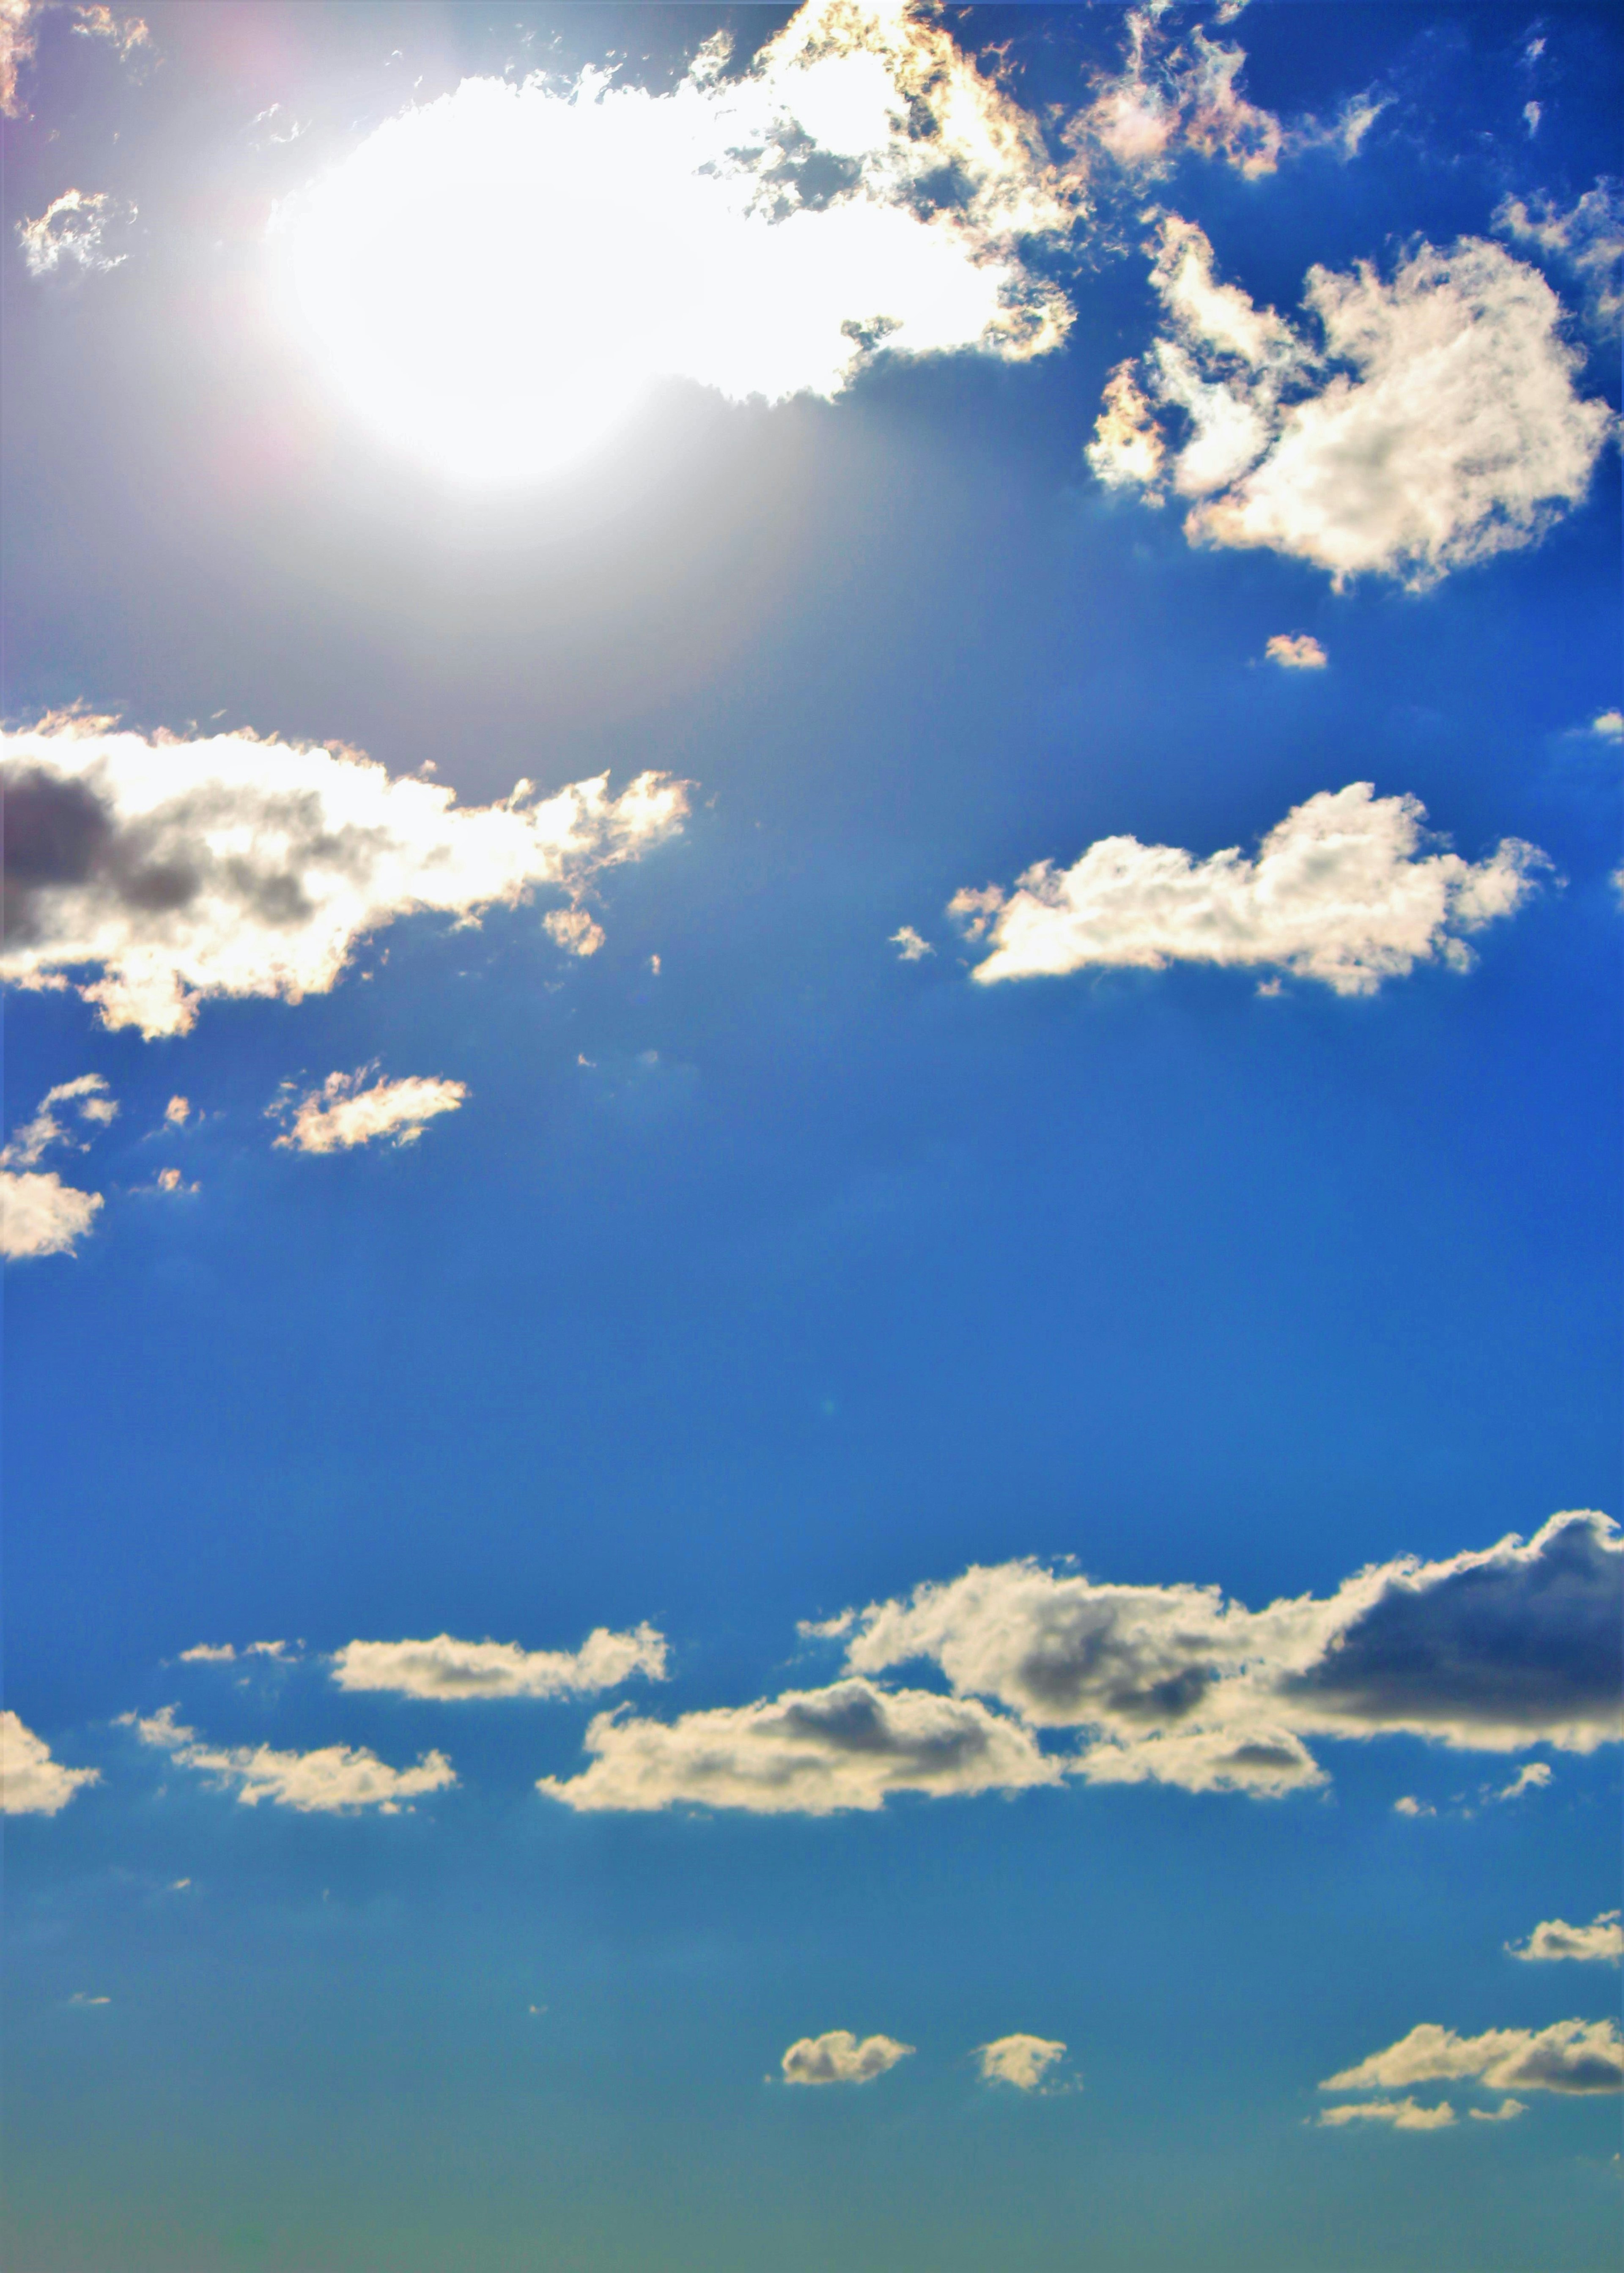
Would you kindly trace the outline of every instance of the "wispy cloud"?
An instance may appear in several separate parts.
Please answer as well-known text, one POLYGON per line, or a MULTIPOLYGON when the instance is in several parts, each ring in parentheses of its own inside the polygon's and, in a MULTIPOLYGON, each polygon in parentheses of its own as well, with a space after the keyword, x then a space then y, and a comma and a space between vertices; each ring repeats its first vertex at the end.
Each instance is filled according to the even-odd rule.
MULTIPOLYGON (((367 1083, 368 1067, 350 1074, 331 1073, 320 1088, 292 1101, 293 1125, 274 1140, 277 1146, 317 1154, 355 1148, 387 1137, 397 1148, 416 1142, 431 1119, 460 1109, 469 1093, 466 1083, 420 1076, 367 1083)), ((287 1102, 272 1106, 273 1114, 284 1114, 290 1106, 287 1102)))
POLYGON ((412 1768, 394 1769, 368 1749, 335 1744, 302 1752, 276 1750, 266 1744, 215 1747, 198 1738, 195 1730, 178 1722, 173 1705, 151 1716, 123 1715, 144 1744, 163 1750, 179 1765, 235 1789, 239 1804, 252 1806, 265 1800, 303 1812, 352 1813, 373 1808, 382 1814, 399 1813, 419 1797, 452 1787, 458 1782, 450 1761, 438 1751, 428 1751, 412 1768))
POLYGON ((786 2082, 799 2085, 861 2084, 872 2082, 913 2054, 916 2048, 880 2033, 859 2040, 850 2031, 836 2029, 816 2037, 805 2037, 791 2044, 782 2056, 781 2071, 786 2082))
POLYGON ((635 1677, 659 1682, 666 1677, 668 1645, 663 1636, 646 1623, 626 1632, 595 1628, 577 1651, 527 1651, 517 1644, 458 1640, 446 1634, 423 1640, 351 1641, 335 1654, 333 1677, 341 1688, 444 1700, 589 1694, 615 1687, 635 1677))
POLYGON ((71 187, 58 197, 37 218, 17 222, 16 232, 28 273, 37 280, 56 273, 65 265, 90 274, 105 273, 123 264, 129 254, 109 249, 109 233, 131 225, 138 216, 135 205, 106 192, 85 192, 71 187))
POLYGON ((46 1742, 27 1728, 14 1711, 0 1709, 0 1814, 39 1813, 54 1816, 64 1807, 80 1788, 100 1781, 100 1772, 94 1768, 72 1768, 55 1760, 46 1742))
POLYGON ((1389 2125, 1396 2130, 1425 2132, 1449 2127, 1455 2120, 1454 2108, 1448 2101, 1428 2105, 1409 2097, 1397 2100, 1382 2099, 1347 2104, 1321 2110, 1317 2122, 1323 2127, 1343 2127, 1367 2122, 1389 2125))
POLYGON ((1547 255, 1579 279, 1586 292, 1586 316, 1602 332, 1613 333, 1624 309, 1624 191, 1617 180, 1603 176, 1565 213, 1547 195, 1535 199, 1532 207, 1523 200, 1508 197, 1495 211, 1494 229, 1547 255))

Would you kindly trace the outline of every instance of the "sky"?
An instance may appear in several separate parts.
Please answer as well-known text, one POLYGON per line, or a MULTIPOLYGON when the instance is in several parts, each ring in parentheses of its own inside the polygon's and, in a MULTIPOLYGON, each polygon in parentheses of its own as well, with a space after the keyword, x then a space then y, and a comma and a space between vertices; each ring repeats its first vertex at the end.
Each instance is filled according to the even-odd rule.
POLYGON ((1338 4, 746 8, 0 0, 4 176, 4 1687, 5 2256, 19 2273, 496 2272, 1605 2273, 1620 2215, 1620 560, 1619 428, 1624 39, 1604 5, 1338 4))

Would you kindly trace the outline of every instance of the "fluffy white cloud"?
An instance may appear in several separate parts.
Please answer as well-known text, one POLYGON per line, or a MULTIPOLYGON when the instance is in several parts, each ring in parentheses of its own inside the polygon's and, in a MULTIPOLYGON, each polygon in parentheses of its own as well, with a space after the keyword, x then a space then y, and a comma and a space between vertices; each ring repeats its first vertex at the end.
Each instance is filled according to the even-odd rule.
POLYGON ((711 41, 671 90, 656 94, 590 70, 575 80, 468 79, 452 94, 391 120, 277 217, 294 305, 317 350, 351 398, 393 440, 474 478, 534 475, 602 436, 659 377, 686 377, 733 399, 838 394, 877 347, 914 356, 973 349, 1017 360, 1056 347, 1072 319, 1066 297, 1023 258, 1028 242, 1063 239, 1081 211, 1081 172, 1051 163, 1038 124, 959 48, 934 11, 898 0, 810 0, 741 72, 729 72, 726 36, 711 41))
POLYGON ((1606 741, 1624 741, 1624 713, 1616 709, 1609 709, 1599 713, 1592 719, 1587 731, 1595 737, 1606 741))
POLYGON ((827 1814, 849 1810, 875 1811, 895 1792, 917 1791, 939 1797, 1058 1784, 1063 1765, 1044 1754, 1029 1730, 976 1702, 920 1691, 886 1691, 863 1679, 849 1679, 820 1690, 790 1692, 740 1707, 692 1712, 667 1724, 610 1712, 595 1717, 586 1736, 592 1765, 573 1779, 541 1778, 539 1790, 580 1811, 651 1811, 685 1803, 767 1813, 827 1814))
POLYGON ((380 1641, 354 1640, 336 1653, 333 1678, 342 1688, 436 1699, 567 1696, 603 1691, 638 1676, 659 1682, 666 1677, 668 1643, 656 1629, 646 1623, 626 1632, 595 1628, 577 1651, 527 1651, 515 1643, 460 1641, 446 1634, 423 1640, 380 1641))
POLYGON ((96 1214, 103 1204, 102 1197, 64 1184, 56 1172, 20 1174, 0 1169, 0 1257, 15 1261, 73 1251, 79 1239, 89 1232, 96 1214))
POLYGON ((1463 971, 1473 960, 1464 935, 1514 911, 1530 894, 1546 856, 1519 839, 1506 839, 1486 860, 1475 865, 1439 846, 1425 829, 1426 810, 1412 796, 1376 797, 1369 783, 1312 796, 1269 832, 1254 859, 1231 847, 1201 859, 1178 847, 1143 844, 1131 836, 1099 839, 1066 870, 1043 860, 1024 873, 1007 896, 999 886, 958 893, 947 909, 972 940, 990 948, 971 975, 981 984, 1100 967, 1162 968, 1173 960, 1277 970, 1323 982, 1343 994, 1373 994, 1384 980, 1439 958, 1463 971))
POLYGON ((1064 2041, 1043 2039, 1032 2035, 1014 2033, 977 2048, 977 2058, 983 2080, 1007 2084, 1027 2093, 1041 2087, 1051 2068, 1063 2058, 1067 2047, 1064 2041))
POLYGON ((1615 2020, 1564 2021, 1538 2031, 1523 2029, 1493 2029, 1466 2038, 1436 2024, 1420 2024, 1396 2044, 1321 2083, 1321 2090, 1397 2089, 1438 2081, 1471 2079, 1498 2090, 1540 2089, 1567 2095, 1611 2093, 1624 2089, 1624 2038, 1615 2020))
POLYGON ((1523 1945, 1506 1945, 1510 1954, 1523 1962, 1551 1962, 1566 1961, 1617 1962, 1624 1956, 1624 1927, 1617 1909, 1601 1913, 1588 1925, 1570 1925, 1560 1918, 1539 1922, 1523 1945))
POLYGON ((1283 668, 1315 670, 1326 668, 1328 661, 1327 653, 1318 640, 1312 635, 1305 634, 1275 634, 1267 641, 1265 650, 1266 657, 1283 668))
POLYGON ((8 926, 0 979, 21 986, 61 986, 67 971, 99 971, 79 988, 109 1026, 134 1026, 149 1038, 189 1031, 206 996, 276 996, 293 1001, 332 988, 361 937, 413 911, 440 911, 468 922, 495 904, 514 904, 543 884, 579 892, 601 868, 636 858, 678 829, 685 808, 685 786, 666 776, 642 774, 615 799, 605 776, 573 784, 543 801, 522 781, 504 805, 460 809, 450 791, 419 778, 399 779, 354 751, 263 741, 247 731, 191 740, 116 731, 110 721, 66 716, 0 739, 7 822, 4 852, 8 926))
POLYGON ((1523 200, 1507 198, 1494 214, 1494 229, 1555 259, 1580 278, 1587 290, 1586 315, 1598 328, 1612 332, 1624 311, 1620 278, 1624 269, 1624 199, 1618 182, 1604 176, 1566 213, 1559 212, 1548 197, 1538 199, 1533 212, 1523 200))
POLYGON ((33 1117, 15 1132, 0 1152, 0 1167, 19 1169, 34 1167, 50 1146, 72 1141, 72 1135, 54 1109, 60 1104, 72 1103, 82 1120, 94 1125, 107 1125, 117 1116, 118 1108, 102 1076, 88 1074, 53 1087, 46 1094, 33 1117))
POLYGON ((935 948, 910 926, 904 925, 889 938, 888 943, 898 947, 899 959, 909 963, 920 961, 935 954, 935 948))
POLYGON ((1322 344, 1214 276, 1212 249, 1201 228, 1176 215, 1161 216, 1152 275, 1168 324, 1147 356, 1113 374, 1089 459, 1102 482, 1194 499, 1185 529, 1194 542, 1277 550, 1328 569, 1338 587, 1359 573, 1387 574, 1420 589, 1450 571, 1534 541, 1556 516, 1582 501, 1613 417, 1602 400, 1581 398, 1573 383, 1581 356, 1560 337, 1561 304, 1538 272, 1490 242, 1465 237, 1446 252, 1424 244, 1386 283, 1368 263, 1350 275, 1312 267, 1304 294, 1322 344), (1181 434, 1171 441, 1161 419, 1169 413, 1181 434))
POLYGON ((469 1093, 466 1083, 422 1076, 365 1083, 368 1068, 348 1075, 334 1071, 319 1089, 293 1101, 293 1126, 275 1140, 277 1146, 318 1154, 357 1147, 385 1136, 398 1147, 416 1142, 430 1119, 459 1109, 469 1093))
POLYGON ((37 218, 17 222, 16 232, 29 274, 36 280, 52 274, 67 263, 90 274, 107 272, 123 264, 128 254, 109 250, 106 242, 109 232, 132 223, 137 217, 137 207, 106 192, 86 193, 73 187, 64 192, 37 218))
POLYGON ((304 1812, 350 1813, 372 1807, 387 1815, 399 1812, 418 1797, 454 1785, 458 1780, 449 1760, 437 1750, 426 1752, 413 1767, 399 1771, 378 1759, 370 1749, 333 1744, 303 1753, 278 1751, 266 1745, 216 1747, 198 1740, 196 1731, 176 1722, 174 1706, 148 1717, 127 1716, 142 1742, 166 1750, 179 1765, 216 1780, 222 1787, 236 1786, 238 1802, 250 1806, 266 1800, 304 1812))
POLYGON ((1388 2124, 1396 2130, 1427 2131, 1446 2127, 1455 2122, 1454 2110, 1448 2101, 1429 2106, 1407 2097, 1400 2100, 1380 2100, 1353 2103, 1321 2110, 1318 2120, 1325 2127, 1341 2127, 1368 2121, 1388 2124))
POLYGON ((879 2033, 859 2040, 849 2031, 838 2029, 818 2037, 799 2039, 784 2052, 781 2065, 784 2079, 788 2083, 810 2086, 842 2083, 864 2083, 878 2078, 914 2052, 915 2048, 879 2033))
POLYGON ((65 1806, 79 1787, 99 1782, 99 1771, 93 1768, 70 1768, 55 1760, 47 1744, 26 1727, 14 1711, 0 1709, 0 1814, 41 1813, 54 1816, 65 1806))
POLYGON ((1507 1751, 1539 1742, 1584 1752, 1621 1736, 1620 1621, 1624 1541, 1610 1519, 1589 1512, 1555 1516, 1526 1544, 1514 1534, 1490 1549, 1426 1564, 1407 1557, 1358 1572, 1328 1598, 1286 1598, 1254 1613, 1209 1587, 1106 1585, 1029 1560, 980 1567, 827 1624, 846 1639, 848 1670, 869 1677, 923 1660, 939 1666, 958 1698, 988 1697, 1035 1729, 1086 1730, 1088 1744, 1064 1765, 1089 1782, 1154 1781, 1269 1797, 1324 1781, 1304 1738, 1415 1733, 1461 1750, 1507 1751))

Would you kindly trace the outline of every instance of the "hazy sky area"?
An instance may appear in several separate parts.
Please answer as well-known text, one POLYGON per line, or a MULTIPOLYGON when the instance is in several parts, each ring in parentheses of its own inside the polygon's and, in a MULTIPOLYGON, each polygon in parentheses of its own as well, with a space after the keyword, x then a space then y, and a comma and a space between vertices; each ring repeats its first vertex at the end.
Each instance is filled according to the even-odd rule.
POLYGON ((3 0, 4 1111, 4 2261, 33 2273, 1611 2273, 1620 2215, 1620 549, 1624 39, 1608 6, 1212 0, 1212 5, 745 8, 3 0))

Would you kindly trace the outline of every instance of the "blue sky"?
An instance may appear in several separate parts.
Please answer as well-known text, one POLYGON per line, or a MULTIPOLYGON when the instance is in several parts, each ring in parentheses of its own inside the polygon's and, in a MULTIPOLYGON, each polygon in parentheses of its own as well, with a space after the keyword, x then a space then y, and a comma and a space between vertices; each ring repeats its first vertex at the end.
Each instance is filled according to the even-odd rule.
POLYGON ((856 3, 790 10, 22 6, 5 16, 4 1129, 6 2256, 26 2273, 534 2266, 1128 2273, 1601 2273, 1619 2224, 1619 527, 1620 38, 1601 7, 979 8, 949 16, 856 3))

